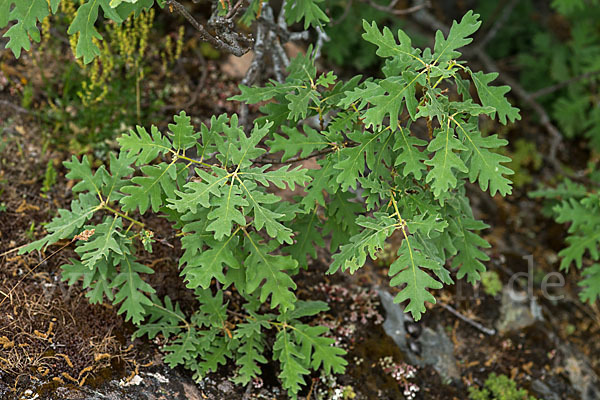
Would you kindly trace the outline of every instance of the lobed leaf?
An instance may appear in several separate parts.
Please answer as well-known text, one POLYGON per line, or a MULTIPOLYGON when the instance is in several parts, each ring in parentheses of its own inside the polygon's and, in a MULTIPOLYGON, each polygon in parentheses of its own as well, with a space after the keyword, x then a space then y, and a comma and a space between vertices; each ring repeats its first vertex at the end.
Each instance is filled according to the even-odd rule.
POLYGON ((101 207, 98 198, 92 193, 81 194, 78 199, 71 201, 71 210, 58 209, 59 216, 56 217, 45 227, 49 234, 43 238, 29 244, 19 250, 19 254, 29 253, 34 250, 39 250, 44 249, 62 239, 70 237, 88 221, 101 207))
POLYGON ((396 135, 396 141, 393 148, 394 151, 399 151, 394 164, 396 166, 403 166, 402 171, 403 176, 413 175, 415 179, 420 180, 424 172, 427 168, 424 162, 427 158, 423 152, 419 150, 416 146, 420 146, 423 147, 427 145, 427 142, 410 135, 410 131, 400 128, 396 135))
POLYGON ((94 226, 86 226, 85 229, 95 229, 94 233, 88 241, 80 241, 75 251, 79 254, 82 262, 85 266, 91 270, 95 268, 96 265, 101 259, 108 260, 112 254, 124 255, 124 251, 117 239, 123 237, 123 233, 121 233, 122 225, 122 221, 120 217, 114 218, 108 215, 102 223, 94 226))
POLYGON ((491 196, 494 196, 498 191, 503 197, 512 192, 511 181, 503 175, 511 175, 515 172, 500 163, 511 162, 510 158, 489 150, 503 147, 508 143, 505 139, 500 139, 495 135, 484 137, 475 128, 467 132, 467 127, 454 119, 453 121, 457 126, 464 143, 471 152, 469 159, 468 173, 469 179, 472 183, 478 180, 480 188, 484 191, 489 187, 491 196))
POLYGON ((282 380, 282 385, 295 399, 301 387, 305 382, 303 375, 307 375, 310 371, 304 367, 305 362, 302 352, 294 342, 292 337, 286 329, 283 329, 278 332, 273 348, 273 356, 275 360, 279 360, 281 367, 281 371, 278 377, 282 380))
POLYGON ((486 268, 481 261, 489 261, 489 256, 480 249, 492 247, 489 243, 478 234, 473 232, 473 230, 479 230, 487 228, 487 224, 467 216, 463 217, 458 216, 454 216, 450 221, 454 238, 453 243, 457 249, 457 254, 452 261, 452 268, 458 268, 457 278, 461 279, 466 276, 469 283, 474 284, 481 279, 480 273, 485 271, 486 268))
POLYGON ((74 18, 67 32, 70 36, 79 33, 77 41, 75 54, 76 58, 83 58, 84 65, 90 63, 95 57, 100 55, 100 50, 98 46, 94 41, 97 40, 102 40, 102 37, 96 29, 95 24, 98 18, 99 9, 101 6, 105 17, 110 19, 117 23, 122 23, 123 21, 120 15, 110 5, 108 0, 90 0, 80 5, 74 18))
POLYGON ((470 10, 463 17, 460 22, 454 21, 452 25, 447 38, 445 38, 442 32, 438 30, 435 37, 434 53, 433 56, 436 62, 440 64, 452 60, 458 59, 462 54, 456 50, 467 45, 472 42, 472 38, 468 37, 479 29, 482 22, 478 20, 479 15, 470 10))
POLYGON ((164 358, 164 362, 172 368, 174 368, 196 358, 197 356, 197 348, 200 342, 200 338, 197 331, 193 329, 188 329, 177 338, 164 347, 162 350, 168 354, 164 358))
POLYGON ((186 149, 190 148, 197 144, 200 134, 199 132, 194 132, 194 128, 191 124, 191 118, 182 110, 179 115, 175 115, 174 118, 175 124, 169 124, 168 126, 173 135, 172 144, 175 150, 179 154, 184 153, 186 149))
POLYGON ((390 285, 395 286, 405 285, 394 299, 394 303, 400 303, 408 300, 408 303, 404 311, 411 313, 416 322, 426 310, 424 302, 436 303, 435 299, 428 289, 439 289, 443 285, 428 274, 425 269, 437 270, 442 266, 436 261, 428 257, 416 240, 410 240, 405 237, 398 251, 399 256, 390 266, 388 274, 391 278, 390 285))
MULTIPOLYGON (((483 106, 488 107, 493 107, 495 110, 501 123, 506 125, 507 121, 512 122, 521 119, 518 109, 512 106, 504 95, 511 90, 509 86, 489 86, 490 82, 496 79, 499 74, 495 72, 486 74, 481 71, 474 73, 469 70, 472 79, 475 84, 479 97, 483 106)), ((492 113, 491 117, 495 117, 495 113, 492 113)))
POLYGON ((67 281, 69 285, 73 285, 80 279, 82 279, 82 285, 83 289, 91 288, 85 295, 91 304, 99 304, 103 302, 105 297, 110 301, 114 300, 114 296, 111 284, 117 272, 113 264, 112 258, 108 260, 102 258, 98 261, 93 269, 91 269, 80 261, 70 258, 69 260, 70 264, 61 265, 61 281, 67 281))
POLYGON ((278 242, 292 244, 293 240, 292 237, 293 233, 291 229, 280 222, 286 215, 272 210, 269 206, 277 203, 281 201, 279 197, 271 193, 266 193, 257 189, 257 185, 254 181, 246 180, 240 180, 241 187, 245 193, 245 199, 252 209, 254 217, 253 224, 258 231, 265 228, 268 235, 273 238, 277 239, 278 242))
POLYGON ((385 213, 377 212, 371 218, 361 215, 356 220, 357 224, 364 228, 361 232, 355 235, 350 239, 350 243, 341 246, 339 253, 333 255, 333 261, 327 273, 330 274, 337 272, 341 267, 344 271, 350 268, 350 273, 353 273, 364 265, 368 253, 372 259, 376 259, 376 253, 384 247, 385 240, 398 228, 397 221, 385 213))
POLYGON ((430 142, 427 148, 428 152, 435 152, 433 158, 425 161, 425 164, 432 167, 426 177, 426 182, 431 184, 431 188, 436 198, 451 189, 456 188, 458 181, 454 170, 466 173, 469 170, 463 161, 456 152, 467 150, 466 146, 454 136, 454 129, 450 128, 449 121, 444 128, 437 131, 435 138, 430 142))
POLYGON ((30 38, 36 42, 40 41, 40 33, 36 22, 42 22, 49 14, 57 11, 59 0, 0 0, 0 29, 6 27, 11 20, 16 20, 16 23, 7 30, 3 36, 9 38, 6 48, 11 49, 16 58, 19 58, 22 50, 29 51, 31 45, 30 38))
POLYGON ((424 66, 425 62, 420 59, 420 50, 416 49, 412 47, 411 39, 402 30, 398 30, 398 37, 399 43, 397 43, 392 33, 388 27, 384 27, 381 33, 375 21, 370 24, 365 20, 363 20, 363 28, 365 32, 362 35, 363 39, 377 46, 376 54, 381 57, 398 57, 404 61, 416 60, 424 66))
POLYGON ((117 312, 120 314, 125 313, 125 321, 131 320, 135 324, 139 323, 145 318, 146 312, 144 306, 149 306, 154 305, 145 293, 152 294, 156 291, 140 277, 139 273, 145 273, 150 274, 154 272, 152 269, 135 261, 134 256, 126 253, 120 260, 120 271, 113 281, 110 287, 118 289, 113 302, 114 305, 121 303, 121 306, 117 312))
POLYGON ((315 371, 322 367, 325 374, 329 375, 333 373, 345 373, 345 368, 348 363, 343 357, 347 352, 342 349, 334 346, 335 340, 331 338, 322 335, 329 330, 323 326, 311 326, 303 324, 296 324, 294 327, 294 332, 301 345, 301 352, 305 360, 311 360, 310 365, 315 371))
POLYGON ((260 287, 260 301, 264 303, 270 295, 271 297, 271 308, 279 307, 284 311, 293 309, 296 301, 296 297, 293 292, 296 288, 296 284, 285 271, 291 271, 296 270, 298 263, 289 256, 273 255, 269 254, 274 247, 272 241, 270 245, 259 244, 259 238, 255 234, 246 237, 248 238, 245 248, 249 251, 249 256, 245 261, 247 285, 248 292, 252 293, 260 287))
POLYGON ((595 302, 600 296, 600 264, 593 264, 593 265, 583 270, 582 274, 585 278, 578 283, 578 287, 579 286, 583 288, 579 295, 582 302, 587 302, 591 304, 595 302))
POLYGON ((240 268, 241 266, 235 255, 235 249, 238 241, 236 237, 232 235, 224 241, 216 241, 209 238, 206 242, 208 249, 193 257, 180 258, 180 267, 183 267, 181 274, 187 282, 187 288, 194 289, 200 287, 204 289, 209 288, 213 279, 221 283, 225 283, 225 278, 223 271, 223 267, 240 268))
POLYGON ((249 206, 249 202, 241 196, 242 191, 238 185, 230 184, 221 187, 221 196, 213 198, 213 208, 208 214, 208 219, 212 221, 205 229, 214 232, 214 238, 220 241, 225 237, 229 237, 233 228, 234 223, 243 226, 247 223, 243 213, 240 211, 241 207, 249 206))
POLYGON ((282 126, 282 131, 287 137, 274 133, 273 135, 274 139, 266 142, 270 148, 269 153, 275 153, 283 150, 284 154, 281 158, 282 162, 287 160, 299 153, 302 158, 309 156, 313 152, 320 150, 328 146, 328 142, 322 134, 305 124, 302 133, 296 128, 291 128, 286 126, 282 126))
POLYGON ((369 101, 373 107, 368 109, 364 115, 364 122, 367 128, 371 126, 377 127, 381 127, 386 116, 389 115, 390 119, 389 125, 392 131, 396 130, 398 123, 398 117, 403 109, 403 103, 414 121, 416 115, 418 102, 416 96, 416 85, 425 83, 424 71, 417 73, 409 71, 404 71, 401 77, 397 76, 391 77, 380 81, 379 85, 384 89, 387 94, 372 97, 369 101))
POLYGON ((124 186, 120 191, 127 196, 121 197, 120 201, 123 211, 131 211, 137 208, 141 214, 145 213, 150 205, 152 206, 152 211, 157 212, 164 204, 166 198, 174 198, 177 186, 177 182, 181 180, 177 168, 181 171, 184 167, 180 164, 162 162, 157 165, 147 165, 140 168, 144 176, 137 176, 132 178, 131 181, 134 185, 130 185, 124 186))
POLYGON ((304 30, 308 29, 309 26, 320 27, 322 23, 326 23, 330 21, 326 14, 321 9, 318 4, 324 0, 291 0, 285 3, 285 18, 289 25, 304 20, 304 30))
POLYGON ((147 164, 160 155, 168 153, 171 149, 172 145, 169 139, 161 134, 157 127, 153 125, 150 134, 141 126, 136 127, 137 133, 131 130, 126 134, 117 139, 118 142, 121 147, 121 152, 125 152, 131 157, 136 158, 136 165, 147 164))
POLYGON ((325 242, 319 230, 320 222, 317 214, 317 210, 316 206, 313 211, 303 215, 293 221, 291 228, 296 234, 294 243, 281 249, 286 253, 290 254, 298 263, 302 268, 308 268, 308 256, 316 260, 317 255, 316 248, 325 246, 325 242))
POLYGON ((107 176, 105 167, 101 166, 96 172, 92 172, 90 162, 86 155, 83 156, 81 162, 73 154, 71 161, 64 161, 63 164, 69 171, 65 177, 72 180, 79 180, 79 182, 73 186, 72 191, 77 192, 87 191, 99 195, 102 193, 102 188, 107 176))

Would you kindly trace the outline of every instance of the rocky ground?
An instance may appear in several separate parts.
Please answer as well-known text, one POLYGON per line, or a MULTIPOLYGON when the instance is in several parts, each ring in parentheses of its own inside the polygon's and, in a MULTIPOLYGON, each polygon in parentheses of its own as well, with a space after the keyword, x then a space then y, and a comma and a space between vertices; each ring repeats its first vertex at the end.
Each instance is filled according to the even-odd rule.
MULTIPOLYGON (((545 292, 542 287, 545 277, 558 269, 557 251, 561 248, 566 229, 542 217, 542 203, 527 199, 525 187, 506 199, 496 197, 491 200, 473 190, 472 199, 477 216, 493 227, 483 232, 490 243, 488 269, 496 272, 502 283, 496 294, 486 293, 482 284, 474 287, 463 282, 434 293, 439 302, 431 306, 422 320, 416 323, 390 300, 395 293, 389 288, 386 273, 393 256, 385 254, 353 275, 324 276, 331 255, 323 253, 297 280, 299 297, 327 301, 331 309, 319 322, 328 326, 339 345, 348 350, 346 374, 330 377, 313 376, 301 395, 307 399, 400 399, 413 392, 417 399, 467 399, 469 386, 482 385, 490 372, 508 375, 538 399, 600 399, 600 313, 597 307, 580 304, 577 296, 576 275, 564 274, 565 283, 545 292)), ((43 117, 44 98, 41 92, 34 94, 33 105, 26 109, 20 106, 24 88, 17 83, 27 79, 27 60, 16 63, 5 54, 0 58, 5 76, 15 84, 2 86, 0 93, 0 221, 0 398, 5 399, 256 399, 286 398, 277 379, 278 365, 267 364, 261 377, 246 388, 235 387, 229 380, 233 369, 231 364, 195 383, 185 370, 171 370, 161 363, 160 341, 132 340, 133 325, 124 322, 111 306, 89 304, 79 285, 70 286, 60 280, 59 267, 76 255, 66 241, 42 254, 18 255, 15 249, 43 235, 43 224, 70 202, 73 182, 66 180, 61 162, 73 151, 41 139, 49 136, 51 127, 43 117), (46 191, 42 191, 46 167, 50 161, 57 170, 57 182, 46 191)), ((189 56, 176 67, 185 78, 173 81, 171 103, 164 106, 165 115, 182 106, 198 121, 206 121, 212 114, 236 111, 237 105, 225 100, 235 93, 243 65, 222 59, 198 61, 189 56), (206 72, 198 76, 200 66, 206 72)), ((178 276, 177 263, 179 252, 177 239, 168 235, 166 241, 157 244, 154 252, 142 260, 156 271, 147 281, 159 290, 158 296, 167 295, 183 304, 183 309, 193 307, 193 298, 178 276)), ((509 140, 537 133, 525 117, 524 128, 512 128, 507 134, 509 140)), ((163 220, 149 218, 145 221, 157 232, 170 232, 163 220)), ((545 179, 545 167, 533 172, 533 181, 545 179)))

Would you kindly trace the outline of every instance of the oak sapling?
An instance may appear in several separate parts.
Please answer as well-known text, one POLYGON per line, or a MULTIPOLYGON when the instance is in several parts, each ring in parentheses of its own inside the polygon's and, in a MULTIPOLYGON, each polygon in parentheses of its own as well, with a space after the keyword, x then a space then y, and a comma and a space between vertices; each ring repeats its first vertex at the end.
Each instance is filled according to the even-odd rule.
MULTIPOLYGON (((494 196, 511 194, 510 169, 502 164, 511 160, 495 151, 507 145, 507 140, 479 131, 479 117, 497 118, 504 125, 521 117, 505 96, 510 88, 489 85, 498 75, 474 71, 460 59, 459 49, 467 45, 482 22, 470 11, 460 21, 454 23, 447 37, 438 31, 433 49, 414 48, 408 35, 400 29, 396 35, 365 20, 363 38, 377 47, 377 55, 385 60, 382 78, 340 80, 332 71, 318 73, 311 50, 291 61, 285 80, 268 82, 264 87, 240 86, 241 93, 231 99, 249 104, 263 103, 251 129, 243 129, 236 114, 213 116, 209 124, 194 127, 185 111, 175 116, 167 132, 139 127, 119 137, 120 154, 111 154, 109 164, 94 170, 86 156, 65 162, 68 179, 77 180, 70 209, 63 209, 46 227, 49 235, 23 248, 22 252, 44 249, 62 239, 70 239, 82 231, 95 229, 88 241, 77 241, 76 251, 79 257, 62 267, 63 279, 72 284, 81 279, 91 302, 109 302, 119 306, 118 312, 139 326, 135 336, 165 337, 165 362, 171 366, 184 365, 199 379, 232 359, 238 367, 234 381, 244 385, 259 377, 268 352, 279 363, 281 384, 295 399, 311 371, 322 370, 326 375, 346 370, 345 350, 335 347, 326 327, 306 323, 307 319, 329 309, 325 302, 297 299, 295 276, 316 257, 315 248, 328 246, 333 255, 327 274, 356 271, 377 254, 396 231, 402 241, 389 268, 390 284, 400 289, 395 299, 418 321, 426 310, 425 303, 436 303, 432 291, 461 278, 477 283, 489 257, 482 250, 490 246, 478 233, 488 225, 474 218, 464 187, 469 180, 494 196), (153 233, 134 215, 160 214, 170 221, 183 251, 179 261, 182 277, 201 305, 188 316, 169 297, 157 298, 155 289, 142 279, 154 270, 138 261, 138 253, 147 250, 168 235, 153 233), (287 201, 269 189, 272 185, 280 189, 303 187, 304 195, 287 201), (233 287, 245 301, 241 309, 232 309, 224 290, 233 287), (320 169, 307 169, 300 161, 314 157, 320 169), (268 331, 276 336, 271 351, 266 351, 268 331), (308 118, 320 121, 315 128, 306 123, 308 118), (185 155, 194 148, 198 158, 185 155), (478 102, 471 97, 472 90, 478 93, 478 102)), ((299 11, 290 5, 290 18, 297 21, 299 11)))

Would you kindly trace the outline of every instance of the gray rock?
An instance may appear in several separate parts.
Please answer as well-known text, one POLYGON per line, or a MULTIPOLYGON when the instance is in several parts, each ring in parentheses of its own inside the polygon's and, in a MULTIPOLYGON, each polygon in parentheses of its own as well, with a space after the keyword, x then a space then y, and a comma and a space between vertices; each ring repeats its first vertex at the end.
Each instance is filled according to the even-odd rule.
POLYGON ((383 325, 384 330, 388 336, 390 336, 403 353, 410 353, 409 349, 407 345, 406 336, 405 321, 409 321, 412 322, 410 315, 404 313, 402 309, 399 305, 393 303, 393 296, 385 290, 378 289, 378 293, 380 298, 381 303, 386 312, 386 318, 383 325))
POLYGON ((421 346, 421 360, 424 365, 432 365, 433 367, 448 384, 452 380, 456 380, 460 378, 460 372, 457 366, 456 360, 454 356, 454 346, 452 342, 446 334, 442 326, 438 325, 435 331, 428 327, 424 329, 419 339, 421 346))
POLYGON ((596 400, 600 399, 599 378, 591 367, 586 357, 581 353, 573 349, 567 345, 563 345, 560 349, 562 353, 566 356, 565 363, 565 369, 567 372, 572 386, 580 392, 582 400, 596 400))
MULTIPOLYGON (((241 396, 226 395, 215 388, 200 388, 190 377, 181 373, 179 369, 172 369, 163 364, 152 366, 143 370, 131 380, 111 380, 104 383, 97 388, 87 386, 79 387, 71 385, 59 387, 50 391, 38 394, 39 386, 32 385, 30 389, 24 391, 24 394, 31 393, 31 397, 27 395, 18 397, 21 398, 44 400, 162 400, 166 399, 173 400, 219 400, 225 398, 240 398, 241 396)), ((15 399, 14 393, 5 390, 0 386, 0 399, 15 399)))
POLYGON ((560 396, 556 393, 547 385, 539 379, 535 379, 531 384, 531 390, 536 393, 537 396, 546 400, 561 400, 560 396))
POLYGON ((501 307, 500 311, 501 315, 496 326, 501 335, 511 331, 520 330, 532 325, 535 321, 543 319, 541 312, 541 308, 534 297, 530 298, 523 292, 517 292, 508 286, 505 286, 503 290, 501 307))
POLYGON ((393 339, 396 344, 405 355, 411 364, 421 367, 430 365, 438 372, 444 381, 449 381, 459 379, 460 373, 454 355, 454 348, 453 344, 444 331, 443 327, 439 326, 434 330, 428 327, 425 327, 418 338, 414 339, 414 343, 409 343, 407 339, 407 334, 405 326, 405 322, 412 323, 413 321, 410 315, 405 313, 400 305, 393 303, 393 296, 385 290, 378 289, 378 292, 382 305, 386 311, 386 319, 383 325, 384 331, 393 339), (414 351, 418 348, 420 352, 414 351))

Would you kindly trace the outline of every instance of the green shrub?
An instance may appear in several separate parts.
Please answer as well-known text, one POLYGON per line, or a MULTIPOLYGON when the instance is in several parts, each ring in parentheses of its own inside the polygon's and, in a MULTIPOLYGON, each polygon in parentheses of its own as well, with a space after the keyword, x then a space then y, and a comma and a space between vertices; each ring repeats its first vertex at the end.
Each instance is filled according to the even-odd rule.
POLYGON ((483 288, 485 293, 492 296, 495 296, 502 291, 503 286, 499 276, 497 272, 493 271, 486 271, 481 274, 481 279, 483 288))
POLYGON ((505 375, 496 375, 495 373, 491 373, 486 380, 483 388, 469 387, 469 398, 472 400, 536 400, 534 396, 529 396, 527 391, 524 389, 517 389, 516 382, 505 375))
MULTIPOLYGON (((470 12, 454 24, 447 37, 438 31, 433 49, 415 49, 405 31, 379 30, 376 23, 363 22, 363 38, 377 47, 376 54, 383 59, 382 78, 340 80, 331 72, 318 74, 311 51, 292 60, 285 81, 272 81, 264 87, 241 86, 241 94, 232 99, 250 104, 261 103, 261 115, 247 131, 239 124, 237 115, 212 116, 210 124, 196 129, 184 111, 175 116, 168 133, 138 127, 119 138, 120 154, 110 154, 110 163, 94 171, 87 157, 64 162, 68 178, 79 182, 71 189, 77 194, 69 209, 63 209, 46 227, 49 235, 21 249, 21 253, 44 249, 62 239, 72 239, 79 257, 62 267, 63 279, 72 284, 82 279, 90 302, 111 302, 125 318, 138 325, 136 336, 165 337, 165 362, 171 366, 184 365, 199 379, 232 359, 238 367, 234 381, 244 385, 259 375, 268 353, 280 364, 279 379, 292 398, 297 396, 309 372, 321 369, 326 374, 343 372, 347 362, 324 326, 310 325, 311 317, 328 309, 324 302, 297 299, 294 277, 316 257, 316 247, 328 247, 335 254, 327 272, 356 271, 383 249, 387 239, 397 230, 403 239, 395 260, 389 267, 390 284, 399 288, 395 302, 406 302, 405 310, 418 321, 426 310, 425 302, 436 303, 431 291, 454 282, 451 273, 472 283, 479 280, 488 256, 481 250, 490 246, 477 232, 488 226, 474 218, 464 187, 469 180, 492 195, 511 193, 509 158, 495 152, 508 144, 496 135, 484 136, 479 129, 479 117, 488 116, 506 124, 521 118, 505 97, 510 88, 489 85, 498 75, 474 71, 461 60, 460 48, 469 44, 480 25, 477 15, 470 12), (200 306, 187 315, 167 297, 161 299, 143 277, 154 270, 138 261, 137 253, 150 250, 157 235, 134 216, 152 213, 169 219, 184 251, 179 261, 182 276, 196 296, 200 306), (278 190, 297 187, 303 187, 305 195, 284 200, 278 190), (319 169, 289 165, 314 157, 319 169), (269 353, 267 332, 276 336, 269 353), (479 103, 471 97, 471 89, 478 94, 479 103), (242 308, 229 306, 235 300, 242 308)), ((93 43, 95 17, 100 5, 107 16, 115 20, 154 1, 131 3, 102 1, 82 4, 68 32, 79 33, 76 53, 89 63, 101 50, 93 43), (92 19, 81 20, 82 7, 92 19)), ((304 19, 304 28, 328 20, 315 2, 287 2, 285 15, 291 23, 304 19)), ((35 39, 29 20, 19 14, 20 6, 12 11, 19 22, 8 31, 15 54, 30 44, 18 30, 25 29, 35 39)))
POLYGON ((564 179, 556 188, 546 188, 530 193, 530 197, 540 197, 548 200, 551 214, 558 223, 569 223, 568 234, 566 238, 566 247, 559 252, 561 259, 560 270, 567 272, 574 264, 584 277, 579 283, 583 290, 579 294, 580 300, 592 303, 600 296, 600 243, 600 194, 596 191, 591 191, 584 186, 568 179, 564 179), (589 262, 584 257, 589 253, 589 262))
POLYGON ((599 77, 598 70, 598 48, 600 41, 600 32, 597 22, 600 17, 600 3, 596 1, 585 2, 566 0, 553 0, 548 15, 544 20, 534 17, 541 13, 531 0, 519 2, 520 9, 512 13, 513 20, 505 24, 504 29, 490 46, 490 50, 500 51, 500 56, 507 56, 499 50, 506 46, 518 46, 511 52, 517 55, 520 82, 544 107, 559 129, 568 138, 586 138, 596 150, 600 150, 600 109, 597 102, 599 77))

